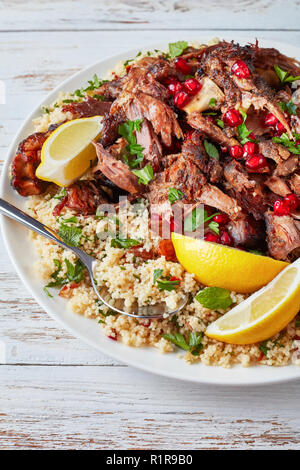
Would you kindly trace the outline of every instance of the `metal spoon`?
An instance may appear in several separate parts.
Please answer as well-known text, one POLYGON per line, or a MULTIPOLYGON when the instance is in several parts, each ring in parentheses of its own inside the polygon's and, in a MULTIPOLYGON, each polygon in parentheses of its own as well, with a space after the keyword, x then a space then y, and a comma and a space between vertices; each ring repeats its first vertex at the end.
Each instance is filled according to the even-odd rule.
POLYGON ((94 277, 95 269, 99 260, 92 257, 77 247, 70 246, 60 239, 58 235, 54 231, 6 201, 0 198, 0 212, 14 220, 23 224, 28 228, 45 237, 57 243, 63 247, 72 251, 81 261, 87 269, 90 277, 91 283, 100 301, 115 312, 136 318, 148 319, 159 318, 165 318, 174 314, 183 309, 187 302, 187 296, 180 300, 175 310, 169 310, 165 302, 158 303, 154 305, 140 306, 135 302, 131 307, 129 312, 124 309, 124 303, 123 299, 112 299, 106 286, 97 287, 94 277))

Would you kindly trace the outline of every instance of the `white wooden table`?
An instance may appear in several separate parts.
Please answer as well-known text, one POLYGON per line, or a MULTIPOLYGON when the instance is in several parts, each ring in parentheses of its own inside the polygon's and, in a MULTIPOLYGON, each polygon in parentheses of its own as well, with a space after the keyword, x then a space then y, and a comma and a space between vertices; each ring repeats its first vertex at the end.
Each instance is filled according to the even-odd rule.
MULTIPOLYGON (((0 338, 6 347, 6 363, 0 366, 0 449, 24 448, 97 449, 300 449, 299 382, 275 386, 244 389, 201 386, 153 376, 125 366, 90 348, 64 331, 40 309, 20 282, 0 242, 1 273, 0 298, 0 338)), ((27 114, 39 99, 65 78, 92 62, 127 49, 157 41, 183 39, 193 29, 195 39, 199 32, 207 32, 208 37, 220 36, 229 30, 236 30, 241 34, 299 43, 300 35, 300 9, 298 1, 279 0, 250 2, 246 0, 183 0, 179 1, 99 0, 54 0, 50 1, 30 0, 0 0, 0 80, 5 80, 8 92, 7 105, 0 105, 0 161, 2 165, 11 138, 27 114)))

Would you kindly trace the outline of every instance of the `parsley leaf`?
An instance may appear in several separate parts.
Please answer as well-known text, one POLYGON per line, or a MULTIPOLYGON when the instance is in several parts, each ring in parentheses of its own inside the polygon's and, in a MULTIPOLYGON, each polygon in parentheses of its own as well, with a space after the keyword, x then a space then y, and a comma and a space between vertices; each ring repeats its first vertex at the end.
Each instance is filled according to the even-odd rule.
POLYGON ((290 83, 297 80, 300 80, 300 76, 297 76, 295 77, 291 75, 286 71, 285 71, 278 66, 279 65, 274 65, 274 69, 277 75, 282 83, 290 83))
POLYGON ((237 129, 239 136, 241 144, 243 145, 247 142, 252 140, 247 137, 251 134, 251 129, 250 132, 246 126, 245 122, 247 118, 247 114, 242 110, 240 108, 240 113, 242 114, 243 118, 243 123, 237 127, 237 129))
POLYGON ((133 160, 128 158, 127 155, 122 155, 126 163, 130 168, 134 168, 138 166, 142 162, 144 158, 143 152, 144 148, 137 143, 135 132, 140 132, 141 129, 142 119, 138 119, 134 121, 128 120, 124 123, 118 127, 119 136, 120 135, 126 139, 128 143, 126 150, 132 155, 136 155, 137 158, 133 160))
POLYGON ((58 233, 59 237, 68 245, 77 247, 80 245, 80 241, 82 236, 82 229, 78 227, 73 226, 69 226, 64 223, 62 223, 59 228, 58 233))
POLYGON ((291 99, 288 103, 282 102, 279 103, 279 105, 282 111, 286 111, 291 115, 297 115, 297 107, 293 102, 291 99))
POLYGON ((267 356, 269 348, 268 346, 267 348, 267 344, 269 340, 267 340, 265 341, 259 345, 259 346, 260 351, 265 355, 263 356, 267 356))
POLYGON ((86 91, 91 91, 98 88, 103 84, 108 82, 108 80, 102 80, 98 78, 97 74, 94 74, 93 79, 88 81, 89 85, 88 87, 83 90, 86 91))
POLYGON ((210 222, 208 226, 209 226, 209 228, 213 231, 218 235, 219 235, 219 223, 218 223, 214 221, 213 221, 211 222, 210 222))
POLYGON ((84 266, 80 260, 78 258, 75 264, 76 265, 74 265, 66 259, 65 258, 65 262, 67 267, 67 271, 66 276, 69 281, 72 282, 78 283, 83 280, 83 276, 84 266))
MULTIPOLYGON (((300 145, 298 145, 295 141, 291 140, 289 140, 289 137, 287 133, 283 133, 280 137, 273 137, 272 141, 275 143, 279 143, 283 145, 288 148, 289 151, 294 154, 300 154, 300 145)), ((298 140, 300 136, 300 134, 296 134, 294 133, 295 138, 298 140)))
POLYGON ((137 240, 133 239, 126 239, 119 235, 115 238, 111 240, 111 247, 118 248, 123 248, 125 249, 134 246, 140 245, 141 242, 137 240))
POLYGON ((200 225, 205 223, 212 219, 214 216, 219 214, 220 213, 215 213, 210 216, 208 216, 207 212, 201 207, 197 207, 192 210, 192 211, 191 215, 185 219, 184 224, 184 230, 187 231, 195 231, 200 225))
POLYGON ((217 148, 211 143, 206 140, 204 142, 204 146, 207 153, 210 157, 215 159, 218 160, 219 158, 219 153, 217 148))
POLYGON ((216 98, 211 98, 209 102, 209 107, 215 107, 217 101, 216 98))
POLYGON ((223 120, 219 119, 216 119, 216 122, 219 127, 223 129, 224 129, 225 125, 223 120))
POLYGON ((169 43, 169 54, 171 58, 174 58, 180 56, 188 46, 188 43, 185 41, 180 41, 173 43, 169 43))
POLYGON ((207 287, 200 291, 194 298, 204 307, 212 310, 221 309, 225 309, 231 306, 233 303, 230 293, 227 289, 216 287, 207 287))
POLYGON ((155 283, 158 278, 160 278, 163 272, 163 270, 161 269, 155 269, 153 275, 153 283, 155 283))
POLYGON ((161 278, 156 280, 157 287, 161 290, 172 291, 176 289, 180 282, 181 281, 176 280, 172 281, 168 279, 163 279, 161 278))
POLYGON ((176 201, 181 199, 184 195, 184 193, 179 190, 175 188, 169 188, 168 193, 168 198, 172 205, 175 201, 176 201))
POLYGON ((62 190, 57 193, 57 194, 52 197, 54 199, 60 200, 60 201, 67 195, 66 188, 63 188, 62 190))
POLYGON ((133 170, 132 173, 136 175, 138 178, 138 183, 142 183, 142 184, 146 185, 153 179, 154 175, 153 169, 151 165, 149 164, 143 168, 139 170, 133 170))

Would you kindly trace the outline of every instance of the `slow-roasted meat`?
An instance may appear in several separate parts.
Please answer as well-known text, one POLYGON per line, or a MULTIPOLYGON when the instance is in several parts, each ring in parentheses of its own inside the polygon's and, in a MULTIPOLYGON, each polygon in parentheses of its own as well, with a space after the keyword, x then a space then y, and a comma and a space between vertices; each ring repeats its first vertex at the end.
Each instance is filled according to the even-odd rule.
POLYGON ((276 259, 282 260, 286 260, 293 251, 300 247, 300 230, 295 220, 290 216, 277 216, 269 210, 266 214, 267 238, 268 246, 270 255, 276 259))
POLYGON ((169 95, 166 87, 155 79, 151 74, 142 69, 137 66, 133 66, 128 74, 124 85, 121 93, 135 93, 142 92, 162 101, 168 100, 169 95))
POLYGON ((265 180, 264 184, 274 193, 283 197, 290 193, 290 189, 285 181, 281 178, 277 176, 272 176, 265 180))
POLYGON ((258 144, 259 152, 261 153, 267 158, 271 159, 276 162, 277 165, 274 172, 274 175, 283 176, 287 176, 292 173, 298 168, 299 162, 299 157, 296 155, 291 155, 287 148, 280 144, 269 141, 262 141, 258 144))
POLYGON ((244 216, 232 221, 228 224, 227 228, 230 234, 234 241, 235 246, 244 246, 248 248, 257 248, 261 246, 265 247, 266 242, 265 239, 265 231, 264 226, 261 222, 256 221, 250 216, 244 216))
POLYGON ((109 101, 100 101, 94 98, 87 96, 83 101, 79 102, 75 102, 69 103, 64 105, 62 109, 63 112, 69 112, 73 114, 73 119, 77 118, 97 116, 98 115, 102 116, 109 112, 112 103, 109 101))
POLYGON ((267 208, 266 194, 262 183, 257 176, 248 174, 244 169, 241 164, 233 160, 224 165, 224 176, 227 183, 228 191, 233 193, 241 207, 248 212, 253 215, 255 219, 264 219, 264 213, 267 208))
POLYGON ((127 191, 131 194, 137 194, 143 192, 142 186, 138 182, 138 178, 130 170, 127 165, 119 160, 116 160, 108 151, 104 149, 103 145, 99 143, 95 143, 98 160, 97 166, 92 170, 95 172, 100 171, 109 179, 115 184, 119 187, 127 191))
POLYGON ((40 159, 41 149, 43 144, 51 132, 42 133, 38 132, 29 136, 20 143, 18 149, 11 166, 11 172, 12 178, 11 183, 13 188, 22 196, 26 197, 32 195, 42 194, 46 189, 49 183, 41 180, 36 177, 35 174, 36 169, 40 163, 40 159))
POLYGON ((214 124, 209 120, 204 117, 201 113, 196 111, 188 116, 188 122, 193 128, 201 130, 208 138, 220 144, 221 145, 229 147, 238 144, 238 141, 234 137, 229 137, 223 132, 221 128, 214 124))
POLYGON ((78 213, 85 215, 95 214, 98 206, 101 204, 107 203, 107 199, 105 196, 105 194, 97 184, 96 182, 88 180, 81 180, 77 182, 66 188, 66 196, 62 200, 54 209, 53 214, 56 216, 60 215, 61 211, 66 207, 75 211, 78 213))
POLYGON ((173 110, 165 103, 151 96, 144 93, 135 94, 127 93, 124 95, 122 94, 113 104, 111 110, 112 114, 122 108, 126 116, 128 113, 128 107, 134 105, 142 117, 150 121, 156 134, 161 134, 162 142, 167 146, 171 146, 172 142, 172 135, 175 135, 178 139, 183 138, 183 133, 178 123, 177 118, 173 110))
POLYGON ((139 67, 152 76, 155 80, 162 81, 168 77, 173 76, 177 76, 177 78, 183 80, 185 75, 177 70, 173 62, 169 62, 169 61, 162 57, 144 57, 137 62, 136 66, 139 67))
POLYGON ((252 47, 255 52, 254 61, 255 67, 263 69, 270 69, 274 70, 274 66, 277 65, 284 70, 293 75, 296 76, 300 75, 300 65, 299 61, 293 58, 288 57, 285 55, 280 53, 277 49, 273 48, 264 48, 258 47, 258 43, 252 47))
POLYGON ((135 256, 143 259, 146 260, 154 259, 158 257, 158 256, 157 252, 153 249, 152 249, 149 251, 146 250, 145 251, 143 243, 139 245, 135 246, 128 249, 128 252, 133 254, 135 256))
POLYGON ((107 100, 112 100, 116 98, 118 98, 117 97, 121 91, 124 83, 126 79, 126 76, 119 78, 104 83, 97 89, 95 89, 95 94, 104 96, 107 100))
POLYGON ((292 190, 294 192, 299 196, 300 196, 300 174, 296 173, 291 176, 289 183, 292 190))
POLYGON ((105 114, 103 121, 103 125, 101 133, 101 137, 100 141, 104 147, 108 146, 114 143, 117 138, 119 137, 118 130, 119 125, 123 123, 126 119, 122 112, 111 114, 109 113, 105 114))
POLYGON ((212 183, 216 183, 221 181, 223 174, 223 168, 219 161, 215 159, 208 156, 205 150, 204 143, 203 144, 204 139, 202 133, 198 130, 196 130, 189 139, 185 140, 182 146, 182 153, 184 157, 188 158, 199 167, 201 171, 205 174, 212 183))

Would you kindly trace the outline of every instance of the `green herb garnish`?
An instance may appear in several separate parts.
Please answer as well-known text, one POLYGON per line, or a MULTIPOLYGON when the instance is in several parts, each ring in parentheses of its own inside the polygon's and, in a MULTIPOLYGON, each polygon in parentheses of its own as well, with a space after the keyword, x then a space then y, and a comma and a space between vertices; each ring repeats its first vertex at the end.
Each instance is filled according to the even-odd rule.
POLYGON ((207 153, 210 157, 215 159, 218 160, 219 158, 219 153, 217 148, 211 143, 206 140, 204 142, 204 146, 207 153))
POLYGON ((133 170, 132 173, 136 175, 138 178, 138 183, 142 183, 142 184, 146 185, 153 179, 154 175, 153 169, 151 165, 149 164, 143 168, 139 170, 133 170))
POLYGON ((209 226, 210 229, 218 235, 219 235, 219 224, 217 222, 213 221, 211 222, 210 222, 208 226, 209 226))
POLYGON ((288 103, 282 102, 279 103, 279 105, 282 111, 286 111, 291 115, 297 115, 297 107, 293 102, 291 99, 288 103))
POLYGON ((260 351, 265 355, 263 356, 267 356, 268 352, 270 348, 266 346, 268 345, 267 344, 269 340, 267 340, 265 341, 259 345, 259 346, 260 351))
POLYGON ((69 226, 64 223, 62 223, 59 228, 58 233, 59 236, 67 245, 72 246, 78 247, 80 245, 80 241, 82 236, 82 229, 78 227, 74 226, 69 226))
POLYGON ((274 65, 274 69, 277 75, 282 83, 289 83, 293 82, 297 80, 300 80, 300 76, 297 76, 295 77, 291 75, 286 71, 285 71, 278 66, 279 65, 274 65))
POLYGON ((211 98, 209 102, 209 107, 215 107, 217 101, 216 98, 211 98))
POLYGON ((199 292, 194 298, 204 307, 212 310, 223 309, 230 307, 233 303, 230 293, 227 289, 225 289, 218 287, 207 287, 199 292))
POLYGON ((176 201, 181 199, 184 195, 184 193, 179 190, 175 188, 169 188, 168 193, 168 198, 171 204, 172 204, 176 201))
POLYGON ((245 122, 247 118, 247 114, 242 110, 241 109, 239 110, 243 118, 243 123, 237 127, 237 129, 239 136, 241 144, 243 145, 247 142, 253 140, 248 138, 252 131, 250 129, 250 132, 246 126, 245 122))
POLYGON ((184 336, 178 333, 173 333, 165 334, 164 333, 163 338, 172 343, 181 349, 191 352, 193 355, 198 356, 203 348, 203 343, 202 345, 201 341, 203 337, 203 333, 202 332, 198 333, 194 332, 190 332, 188 344, 184 336))
POLYGON ((207 212, 201 207, 197 207, 192 210, 192 211, 191 215, 184 220, 184 230, 189 232, 191 231, 195 231, 200 225, 205 223, 212 219, 214 216, 219 214, 220 213, 215 213, 210 216, 208 216, 207 212))
POLYGON ((163 270, 161 269, 155 269, 153 275, 153 283, 155 284, 157 280, 158 279, 162 276, 163 270))
POLYGON ((185 41, 180 41, 173 43, 169 43, 169 55, 171 58, 175 58, 181 55, 188 46, 188 43, 185 41))
POLYGON ((133 239, 128 239, 124 238, 120 235, 111 240, 111 247, 118 248, 122 248, 126 249, 135 246, 140 245, 141 242, 137 240, 133 239))
MULTIPOLYGON (((300 145, 297 144, 294 140, 290 140, 288 135, 287 133, 283 133, 280 137, 273 137, 272 141, 275 143, 279 143, 283 145, 288 148, 289 151, 294 154, 300 154, 300 145)), ((294 137, 298 140, 300 138, 300 134, 293 133, 294 137)))
POLYGON ((142 119, 138 119, 134 121, 127 120, 123 125, 119 125, 118 131, 121 136, 125 138, 128 143, 126 149, 130 155, 137 157, 134 159, 129 159, 126 155, 122 155, 127 165, 131 168, 135 168, 143 161, 144 157, 143 152, 144 148, 140 145, 137 142, 136 136, 136 132, 140 132, 141 129, 142 119))

